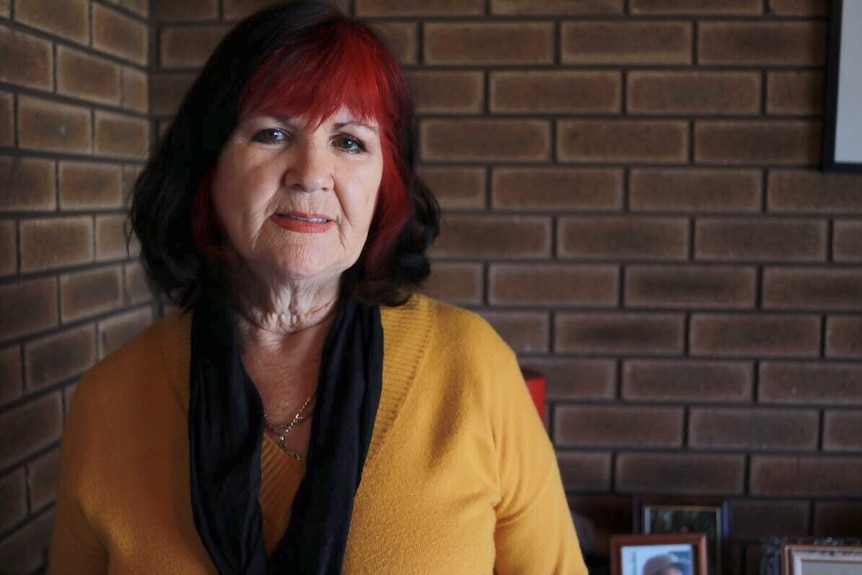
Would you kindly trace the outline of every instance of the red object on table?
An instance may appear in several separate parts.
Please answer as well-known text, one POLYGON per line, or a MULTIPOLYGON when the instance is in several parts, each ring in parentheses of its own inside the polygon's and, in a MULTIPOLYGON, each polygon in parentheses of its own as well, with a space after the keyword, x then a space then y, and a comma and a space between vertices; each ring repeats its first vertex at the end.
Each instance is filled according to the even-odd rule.
POLYGON ((533 400, 540 416, 547 427, 545 396, 546 394, 546 379, 543 374, 535 370, 529 368, 521 367, 521 371, 533 400))

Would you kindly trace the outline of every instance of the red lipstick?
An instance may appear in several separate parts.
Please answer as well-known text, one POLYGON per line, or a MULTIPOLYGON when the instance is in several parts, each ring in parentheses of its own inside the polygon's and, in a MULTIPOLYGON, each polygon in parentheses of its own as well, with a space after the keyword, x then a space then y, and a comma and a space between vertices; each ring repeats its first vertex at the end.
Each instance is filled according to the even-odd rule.
POLYGON ((300 233, 322 233, 327 231, 336 223, 322 214, 315 214, 292 212, 287 213, 276 213, 271 218, 277 225, 287 230, 300 233))

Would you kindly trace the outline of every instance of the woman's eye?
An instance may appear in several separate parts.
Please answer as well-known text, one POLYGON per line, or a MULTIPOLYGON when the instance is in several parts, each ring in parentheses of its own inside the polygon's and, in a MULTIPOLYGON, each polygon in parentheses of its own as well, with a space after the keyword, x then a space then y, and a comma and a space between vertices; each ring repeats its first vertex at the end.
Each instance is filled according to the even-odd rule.
POLYGON ((335 142, 336 146, 341 149, 348 152, 358 152, 365 151, 365 146, 361 141, 355 138, 347 136, 336 138, 335 142))
POLYGON ((261 143, 270 143, 279 142, 287 139, 287 134, 282 130, 275 128, 267 128, 257 132, 252 136, 253 141, 261 143))

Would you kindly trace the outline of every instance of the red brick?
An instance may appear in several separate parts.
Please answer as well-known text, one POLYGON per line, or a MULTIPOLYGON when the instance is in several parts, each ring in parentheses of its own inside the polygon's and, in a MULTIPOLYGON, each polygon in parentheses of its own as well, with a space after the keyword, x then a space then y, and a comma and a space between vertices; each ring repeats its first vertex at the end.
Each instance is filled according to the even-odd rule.
POLYGON ((0 221, 0 276, 17 273, 17 252, 18 254, 16 231, 16 226, 14 221, 0 221))
POLYGON ((121 71, 121 105, 126 108, 139 112, 147 112, 149 108, 148 95, 148 77, 145 73, 130 67, 123 67, 121 71))
POLYGON ((52 210, 56 208, 55 180, 55 166, 53 161, 22 157, 0 156, 0 211, 11 211, 52 210))
POLYGON ((618 270, 617 266, 563 264, 544 264, 536 265, 514 264, 494 264, 490 266, 489 279, 489 302, 493 305, 528 305, 542 307, 557 305, 574 306, 613 306, 617 300, 618 270))
POLYGON ((85 317, 103 313, 118 308, 122 303, 122 280, 120 267, 113 267, 101 268, 61 276, 60 280, 61 294, 60 300, 62 320, 68 322, 85 317))
POLYGON ((11 0, 0 0, 0 17, 7 18, 11 18, 11 5, 10 7, 11 0))
POLYGON ((123 181, 122 194, 124 198, 124 207, 129 208, 134 186, 142 170, 143 166, 139 164, 136 165, 125 165, 122 167, 123 175, 123 181))
POLYGON ((122 206, 122 171, 118 165, 78 162, 70 162, 60 161, 59 169, 60 205, 62 209, 99 209, 118 208, 122 206))
POLYGON ((422 167, 419 171, 420 176, 432 191, 443 209, 480 209, 485 207, 486 201, 486 181, 485 170, 481 168, 422 167))
POLYGON ((521 312, 483 311, 482 315, 517 353, 542 352, 547 352, 549 347, 549 322, 548 315, 543 312, 521 312))
POLYGON ((149 76, 149 96, 150 112, 157 115, 165 116, 174 114, 179 106, 186 93, 194 81, 195 75, 187 73, 154 73, 149 76))
POLYGON ((573 490, 579 492, 606 492, 610 490, 611 484, 611 454, 605 453, 564 451, 557 450, 557 458, 564 487, 568 490, 573 490))
POLYGON ((25 363, 28 391, 36 390, 79 376, 95 362, 95 330, 92 324, 77 328, 54 333, 38 340, 25 344, 25 363))
POLYGON ((582 447, 678 447, 682 446, 683 420, 683 411, 682 407, 577 406, 561 405, 556 407, 554 421, 554 436, 556 445, 563 446, 568 445, 582 447))
POLYGON ((765 269, 763 281, 763 308, 790 309, 859 310, 862 306, 858 296, 862 290, 862 271, 854 269, 790 268, 765 269))
POLYGON ((544 357, 540 358, 524 358, 522 363, 526 366, 538 371, 546 376, 546 397, 550 400, 571 400, 582 399, 604 400, 613 399, 616 394, 616 362, 612 360, 573 358, 544 357))
POLYGON ((149 138, 150 126, 146 120, 105 112, 95 111, 95 153, 106 156, 131 158, 132 159, 144 159, 148 152, 150 142, 149 138))
MULTIPOLYGON (((146 65, 148 61, 149 39, 148 28, 146 24, 112 9, 94 3, 92 9, 93 31, 93 39, 92 44, 94 48, 141 65, 146 65)), ((189 43, 187 49, 196 48, 193 44, 189 43)))
POLYGON ((616 460, 616 490, 624 492, 637 492, 673 494, 741 494, 744 488, 745 468, 745 457, 741 455, 728 455, 681 453, 620 453, 616 460))
POLYGON ((829 3, 822 0, 770 0, 768 9, 771 13, 782 16, 786 15, 797 16, 823 16, 827 14, 829 10, 829 3))
POLYGON ((551 151, 550 128, 548 121, 538 120, 504 120, 484 119, 480 120, 426 120, 420 123, 421 156, 424 161, 485 162, 505 162, 509 161, 530 162, 541 162, 549 159, 551 151))
POLYGON ((671 211, 684 213, 712 211, 731 212, 751 212, 760 211, 762 199, 762 175, 756 170, 702 170, 680 169, 633 169, 630 175, 629 186, 629 208, 634 211, 671 211))
POLYGON ((23 469, 17 469, 0 478, 0 508, 3 512, 0 516, 0 530, 5 531, 17 523, 25 519, 28 513, 27 506, 27 491, 25 474, 23 469))
POLYGON ((88 45, 90 32, 89 21, 89 2, 85 0, 65 0, 61 2, 46 2, 42 0, 15 0, 15 20, 47 32, 70 39, 80 44, 88 45))
POLYGON ((54 502, 56 491, 59 467, 59 449, 56 449, 27 464, 30 493, 30 508, 34 510, 41 509, 54 502))
POLYGON ((636 120, 563 120, 558 123, 557 146, 559 160, 563 162, 591 162, 636 164, 651 163, 679 163, 686 162, 688 158, 688 127, 686 122, 678 121, 636 120))
POLYGON ((219 6, 218 0, 184 0, 180 3, 175 0, 151 0, 150 11, 153 19, 158 20, 212 20, 218 18, 219 6))
POLYGON ((821 22, 776 22, 702 22, 699 26, 698 49, 698 63, 702 65, 771 66, 785 66, 797 65, 822 66, 824 61, 825 35, 825 28, 821 22))
POLYGON ((153 296, 148 285, 146 275, 140 263, 132 263, 124 265, 124 303, 129 304, 137 304, 152 299, 153 296))
POLYGON ((625 283, 625 307, 673 308, 678 307, 711 308, 753 308, 755 304, 755 293, 757 278, 756 270, 752 267, 718 267, 684 265, 680 266, 631 266, 627 268, 625 283))
POLYGON ((398 60, 403 64, 415 64, 418 60, 418 28, 416 23, 410 22, 377 22, 372 24, 373 29, 382 37, 398 60))
POLYGON ((482 302, 483 292, 483 272, 481 264, 463 264, 435 262, 432 266, 432 272, 422 291, 428 295, 448 302, 463 304, 478 304, 482 302))
POLYGON ((0 52, 3 56, 0 60, 0 81, 11 83, 44 90, 51 90, 53 86, 53 59, 51 43, 14 30, 4 26, 0 28, 0 52))
POLYGON ((630 10, 633 15, 650 15, 657 14, 675 16, 684 14, 701 15, 747 15, 760 14, 762 10, 762 0, 725 0, 717 3, 712 0, 632 0, 630 10))
POLYGON ((27 402, 10 410, 5 411, 0 417, 0 425, 4 430, 5 437, 14 437, 15 441, 8 441, 0 442, 0 467, 6 468, 52 443, 60 438, 63 422, 62 403, 60 393, 53 393, 27 402))
POLYGON ((685 259, 688 254, 688 222, 683 218, 598 217, 584 217, 560 218, 558 248, 561 256, 591 259, 652 260, 685 259))
POLYGON ((791 71, 787 72, 770 72, 767 77, 767 96, 766 105, 767 113, 772 114, 818 116, 823 114, 824 106, 824 76, 822 72, 791 71))
POLYGON ((760 108, 760 74, 752 72, 707 72, 666 71, 662 72, 632 72, 628 74, 627 92, 627 112, 636 114, 640 113, 674 115, 746 115, 758 113, 760 108))
POLYGON ((99 344, 99 359, 103 358, 115 350, 153 322, 152 308, 148 306, 143 308, 126 312, 98 322, 99 344))
POLYGON ((24 220, 19 223, 21 268, 22 272, 26 272, 59 268, 89 262, 93 257, 93 227, 92 218, 88 216, 55 218, 24 220))
POLYGON ((491 0, 491 14, 498 15, 545 15, 550 16, 573 15, 598 15, 621 14, 624 9, 624 0, 491 0))
POLYGON ((854 457, 796 456, 765 456, 754 455, 751 459, 750 483, 749 490, 752 495, 818 497, 859 497, 859 477, 862 477, 862 459, 854 457))
POLYGON ((4 568, 9 573, 27 573, 42 572, 45 566, 52 529, 54 521, 53 510, 49 510, 34 520, 21 527, 0 543, 0 557, 3 557, 4 568))
POLYGON ((695 257, 700 260, 751 261, 761 262, 765 260, 801 262, 806 261, 825 261, 828 244, 826 221, 778 219, 701 219, 695 223, 695 257))
POLYGON ((27 97, 22 95, 19 99, 18 118, 18 128, 20 147, 45 151, 67 152, 88 154, 92 149, 91 112, 87 108, 62 104, 45 100, 27 97))
POLYGON ((141 16, 145 17, 149 15, 149 0, 119 0, 119 4, 124 7, 125 7, 141 16))
POLYGON ((820 162, 821 144, 821 124, 817 121, 748 121, 744 122, 722 121, 696 122, 694 133, 695 147, 695 161, 699 163, 720 164, 756 164, 815 165, 820 162))
POLYGON ((126 217, 121 215, 96 216, 96 259, 99 261, 128 258, 131 254, 127 251, 125 235, 125 229, 126 217))
POLYGON ((758 401, 762 403, 772 403, 807 406, 812 405, 862 406, 862 366, 854 363, 816 362, 787 362, 765 361, 760 364, 758 395, 758 401))
POLYGON ((825 173, 812 170, 775 170, 769 172, 767 201, 769 211, 778 212, 791 212, 822 213, 839 212, 844 215, 862 213, 862 175, 854 174, 825 173))
POLYGON ((13 284, 0 285, 0 316, 3 320, 0 324, 0 340, 4 340, 25 335, 56 326, 58 319, 57 308, 56 281, 53 277, 35 280, 24 281, 13 284))
POLYGON ((13 95, 8 93, 0 93, 0 146, 13 146, 15 141, 14 124, 14 102, 13 95))
POLYGON ((684 317, 680 314, 635 313, 584 312, 582 313, 560 313, 556 315, 555 330, 555 352, 566 352, 606 354, 678 354, 682 352, 684 340, 684 317))
POLYGON ((500 216, 465 216, 453 215, 445 218, 442 223, 440 235, 432 252, 435 256, 456 257, 533 258, 550 256, 550 220, 542 217, 500 216))
POLYGON ((57 47, 57 93, 92 101, 111 104, 116 104, 120 102, 121 93, 120 88, 120 67, 110 61, 61 46, 57 47))
POLYGON ((525 168, 509 168, 502 167, 493 169, 492 180, 492 200, 494 209, 523 211, 530 210, 618 211, 622 208, 623 184, 623 175, 621 170, 565 167, 525 168))
MULTIPOLYGON (((281 0, 222 0, 223 19, 228 20, 237 20, 245 17, 265 7, 278 3, 281 0)), ((330 4, 339 4, 335 2, 330 2, 330 4)))
POLYGON ((862 222, 852 221, 835 221, 833 225, 833 233, 832 256, 835 261, 842 262, 855 262, 862 261, 862 222))
POLYGON ((747 362, 704 361, 688 360, 627 360, 623 363, 622 398, 629 401, 672 402, 701 403, 743 403, 750 402, 753 396, 753 371, 752 364, 747 362))
POLYGON ((483 65, 550 64, 554 61, 554 40, 553 25, 549 23, 520 22, 516 23, 473 23, 450 22, 446 23, 426 23, 424 29, 424 58, 426 63, 432 65, 483 65))
POLYGON ((496 113, 617 113, 621 111, 622 88, 621 76, 618 72, 570 71, 514 71, 512 72, 492 72, 490 80, 490 111, 496 113))
POLYGON ((848 451, 857 453, 862 451, 862 410, 849 411, 827 410, 824 415, 824 428, 823 447, 824 451, 848 451))
MULTIPOLYGON (((10 402, 19 398, 23 395, 23 374, 21 356, 21 350, 19 346, 11 346, 0 349, 0 406, 10 402)), ((0 508, 4 508, 1 504, 0 508)))
POLYGON ((355 0, 356 15, 362 17, 419 16, 475 16, 484 14, 485 0, 355 0))
POLYGON ((687 22, 633 22, 609 20, 605 21, 565 22, 561 25, 562 59, 563 64, 603 65, 659 65, 690 64, 692 60, 692 25, 687 22))
POLYGON ((166 69, 177 68, 199 68, 204 64, 218 43, 225 35, 231 27, 213 24, 209 26, 172 26, 163 28, 160 37, 159 49, 161 66, 166 69))
POLYGON ((786 500, 780 501, 749 499, 744 500, 740 499, 732 502, 730 512, 732 519, 732 537, 736 540, 755 540, 780 534, 786 536, 799 537, 808 535, 809 514, 810 515, 808 502, 786 500))
POLYGON ((814 522, 813 535, 820 537, 832 537, 845 538, 858 537, 862 530, 862 504, 858 501, 846 501, 816 501, 814 507, 814 522))
POLYGON ((784 356, 815 357, 819 354, 820 332, 820 321, 818 317, 806 315, 785 315, 705 314, 695 314, 691 319, 690 351, 692 355, 731 356, 784 356))
POLYGON ((484 105, 484 80, 481 72, 415 71, 409 74, 410 82, 413 88, 416 111, 420 114, 432 114, 437 113, 448 114, 471 113, 480 113, 484 105))
POLYGON ((764 450, 816 450, 819 432, 819 415, 816 410, 766 409, 695 408, 690 411, 688 445, 695 448, 716 449, 730 449, 751 451, 764 450))

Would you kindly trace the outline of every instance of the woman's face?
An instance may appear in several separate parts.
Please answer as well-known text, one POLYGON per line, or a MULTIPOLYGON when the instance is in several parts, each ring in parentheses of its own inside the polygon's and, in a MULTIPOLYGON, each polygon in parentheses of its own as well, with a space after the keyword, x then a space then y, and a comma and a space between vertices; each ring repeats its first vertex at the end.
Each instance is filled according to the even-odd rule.
POLYGON ((337 278, 357 261, 367 238, 382 177, 383 161, 379 128, 376 122, 357 118, 345 107, 319 124, 305 122, 304 118, 261 114, 248 116, 241 120, 220 153, 212 182, 212 201, 230 245, 256 278, 275 288, 285 282, 308 280, 326 282, 337 278))

